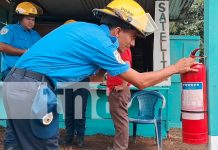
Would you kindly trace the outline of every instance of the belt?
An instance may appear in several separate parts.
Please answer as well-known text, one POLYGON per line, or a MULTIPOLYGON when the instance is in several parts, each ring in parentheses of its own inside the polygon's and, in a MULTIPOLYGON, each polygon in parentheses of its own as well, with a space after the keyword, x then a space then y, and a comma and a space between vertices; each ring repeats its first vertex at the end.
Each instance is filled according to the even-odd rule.
POLYGON ((52 90, 55 88, 54 87, 50 79, 46 76, 42 74, 28 70, 19 68, 12 68, 9 74, 13 74, 14 73, 18 74, 22 76, 31 78, 41 82, 47 82, 48 86, 53 89, 52 90))

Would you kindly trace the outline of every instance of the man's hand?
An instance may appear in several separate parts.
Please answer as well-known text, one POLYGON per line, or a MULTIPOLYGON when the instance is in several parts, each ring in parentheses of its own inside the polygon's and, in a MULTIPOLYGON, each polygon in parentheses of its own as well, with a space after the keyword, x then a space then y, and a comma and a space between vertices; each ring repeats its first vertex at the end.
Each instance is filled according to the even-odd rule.
POLYGON ((117 85, 119 86, 114 86, 113 91, 118 92, 123 90, 126 86, 122 85, 117 85))
POLYGON ((191 65, 198 64, 198 62, 195 62, 195 58, 189 57, 188 58, 184 58, 179 60, 175 65, 174 63, 174 67, 177 72, 181 74, 184 73, 192 71, 194 72, 198 72, 198 69, 194 69, 190 67, 193 66, 191 65))

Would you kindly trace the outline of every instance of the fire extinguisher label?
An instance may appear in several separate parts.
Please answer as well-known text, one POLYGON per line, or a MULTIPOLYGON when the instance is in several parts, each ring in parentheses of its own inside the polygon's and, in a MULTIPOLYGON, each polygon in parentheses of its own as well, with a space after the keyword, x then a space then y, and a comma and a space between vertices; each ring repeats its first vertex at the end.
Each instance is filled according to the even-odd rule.
MULTIPOLYGON (((201 82, 183 82, 182 85, 182 110, 186 111, 195 112, 204 111, 203 94, 203 83, 201 82)), ((183 119, 196 120, 204 119, 204 113, 192 113, 184 112, 183 111, 182 116, 183 119)))

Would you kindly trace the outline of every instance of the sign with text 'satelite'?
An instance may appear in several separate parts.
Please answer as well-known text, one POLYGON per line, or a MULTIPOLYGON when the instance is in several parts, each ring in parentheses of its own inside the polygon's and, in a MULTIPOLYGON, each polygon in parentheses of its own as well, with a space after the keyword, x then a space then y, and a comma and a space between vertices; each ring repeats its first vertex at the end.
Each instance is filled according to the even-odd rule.
MULTIPOLYGON (((154 44, 153 61, 154 59, 153 66, 153 70, 156 71, 164 68, 170 65, 170 48, 169 41, 170 43, 169 34, 169 2, 167 1, 156 1, 155 4, 155 21, 158 27, 158 29, 154 34, 154 44)), ((171 81, 169 77, 168 79, 156 85, 161 86, 169 86, 171 85, 171 81)))

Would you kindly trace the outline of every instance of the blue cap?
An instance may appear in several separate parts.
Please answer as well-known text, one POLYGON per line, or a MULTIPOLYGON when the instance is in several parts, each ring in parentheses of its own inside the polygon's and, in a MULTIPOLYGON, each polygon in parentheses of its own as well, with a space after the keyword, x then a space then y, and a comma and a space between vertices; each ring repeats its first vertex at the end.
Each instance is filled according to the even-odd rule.
POLYGON ((32 114, 31 125, 32 131, 34 134, 36 136, 42 139, 47 139, 58 135, 59 129, 59 116, 57 112, 57 100, 56 96, 52 90, 45 85, 40 85, 33 102, 32 107, 31 116, 32 114))

